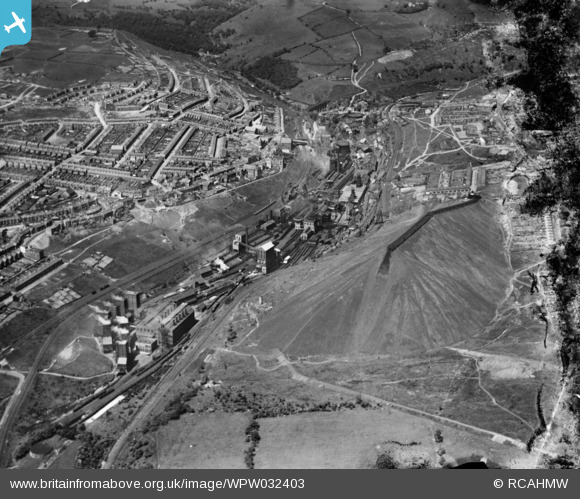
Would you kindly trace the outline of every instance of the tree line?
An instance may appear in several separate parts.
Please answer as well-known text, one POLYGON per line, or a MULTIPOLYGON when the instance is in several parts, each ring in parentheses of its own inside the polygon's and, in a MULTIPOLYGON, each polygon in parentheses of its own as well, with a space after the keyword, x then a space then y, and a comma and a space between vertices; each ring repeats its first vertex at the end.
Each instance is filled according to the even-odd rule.
POLYGON ((283 90, 292 88, 301 83, 302 81, 298 76, 298 70, 290 61, 274 57, 263 57, 253 64, 247 66, 242 70, 242 74, 247 78, 251 80, 257 78, 268 81, 283 90))
MULTIPOLYGON (((568 227, 568 233, 547 257, 547 264, 556 298, 556 305, 562 339, 560 353, 564 378, 570 380, 570 393, 580 393, 580 329, 576 312, 580 288, 580 161, 579 101, 572 75, 576 70, 577 55, 576 48, 580 38, 580 8, 574 0, 552 0, 516 1, 498 0, 492 3, 512 9, 520 31, 520 43, 527 53, 527 67, 511 82, 524 91, 527 117, 525 125, 528 129, 543 129, 551 132, 552 136, 548 146, 548 166, 528 189, 522 211, 531 215, 540 215, 555 210, 560 213, 568 227)), ((571 395, 568 404, 576 418, 576 432, 580 436, 580 399, 571 395)))
MULTIPOLYGON (((221 41, 219 36, 212 33, 215 28, 245 10, 247 6, 244 2, 204 1, 184 10, 168 11, 162 16, 138 11, 122 11, 111 14, 104 12, 97 13, 87 9, 70 14, 64 14, 58 9, 43 8, 36 15, 46 25, 56 24, 66 26, 92 26, 126 31, 139 37, 145 41, 161 48, 195 55, 202 51, 218 54, 227 49, 229 45, 221 41)), ((223 34, 231 34, 230 30, 223 34)))

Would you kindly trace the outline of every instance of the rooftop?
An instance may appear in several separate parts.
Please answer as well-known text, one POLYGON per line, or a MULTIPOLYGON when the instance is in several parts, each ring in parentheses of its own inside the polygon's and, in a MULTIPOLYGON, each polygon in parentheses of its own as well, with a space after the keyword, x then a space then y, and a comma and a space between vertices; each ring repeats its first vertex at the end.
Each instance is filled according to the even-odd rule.
POLYGON ((269 241, 261 246, 260 249, 264 251, 267 251, 274 247, 274 243, 271 241, 269 241))
POLYGON ((166 318, 161 321, 161 324, 164 325, 169 323, 188 306, 185 302, 174 309, 166 318))

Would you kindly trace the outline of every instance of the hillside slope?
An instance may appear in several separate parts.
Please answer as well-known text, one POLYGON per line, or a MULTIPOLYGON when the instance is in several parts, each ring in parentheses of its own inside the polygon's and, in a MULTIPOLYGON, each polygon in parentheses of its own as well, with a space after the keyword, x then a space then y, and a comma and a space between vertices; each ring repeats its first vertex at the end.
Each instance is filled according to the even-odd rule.
POLYGON ((279 349, 292 356, 368 354, 410 354, 433 348, 452 344, 477 334, 494 315, 497 304, 503 298, 511 273, 503 251, 503 235, 493 219, 495 208, 489 201, 480 203, 436 216, 393 253, 389 274, 384 276, 377 273, 388 244, 405 229, 381 232, 310 274, 264 317, 252 340, 259 350, 279 349))

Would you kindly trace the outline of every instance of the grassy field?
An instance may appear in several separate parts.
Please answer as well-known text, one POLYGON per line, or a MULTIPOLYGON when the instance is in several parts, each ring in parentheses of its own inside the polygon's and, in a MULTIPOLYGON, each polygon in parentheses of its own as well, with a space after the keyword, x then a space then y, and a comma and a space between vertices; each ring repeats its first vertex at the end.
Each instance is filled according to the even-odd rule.
POLYGON ((53 310, 45 308, 31 308, 23 311, 8 322, 0 326, 0 345, 3 347, 11 345, 15 341, 22 336, 26 334, 52 317, 55 313, 53 310))
POLYGON ((387 49, 387 45, 382 37, 367 29, 360 29, 355 32, 355 35, 362 49, 362 56, 356 61, 360 64, 363 64, 367 62, 373 61, 383 56, 387 49))
MULTIPOLYGON (((491 403, 489 396, 480 389, 476 378, 466 379, 450 402, 445 405, 444 409, 440 414, 445 417, 450 417, 471 425, 498 432, 519 439, 524 442, 528 440, 537 424, 535 407, 534 406, 537 388, 524 391, 519 394, 508 394, 511 387, 517 386, 522 389, 522 383, 502 384, 503 402, 508 396, 514 401, 519 398, 522 405, 517 406, 524 415, 531 428, 525 425, 520 421, 491 403)), ((514 404, 508 404, 513 410, 514 404)))
POLYGON ((401 14, 401 16, 417 23, 422 23, 431 29, 445 29, 451 26, 459 26, 468 23, 473 23, 475 20, 475 15, 472 10, 472 3, 468 0, 440 0, 436 5, 417 13, 409 14, 401 14))
POLYGON ((111 281, 98 270, 88 270, 76 278, 70 283, 70 287, 75 291, 84 296, 89 294, 96 290, 100 289, 103 285, 107 284, 111 281))
POLYGON ((75 440, 65 449, 61 451, 59 455, 54 462, 50 465, 50 469, 74 469, 76 465, 76 457, 78 450, 82 444, 79 440, 75 440))
POLYGON ((144 266, 156 260, 165 256, 171 251, 171 246, 165 250, 154 245, 148 244, 142 240, 132 237, 123 237, 117 238, 110 244, 108 244, 99 249, 115 260, 106 268, 104 272, 113 278, 118 278, 135 271, 144 266))
POLYGON ((281 58, 290 60, 294 61, 295 60, 299 60, 311 53, 316 52, 316 48, 309 44, 304 44, 296 47, 287 53, 283 54, 281 58))
MULTIPOLYGON (((220 380, 233 392, 245 394, 248 401, 255 396, 264 399, 262 407, 270 408, 282 402, 291 404, 308 406, 327 403, 332 404, 339 403, 343 401, 354 401, 354 397, 350 397, 319 388, 315 385, 307 385, 293 380, 285 369, 280 369, 269 371, 257 369, 255 359, 250 356, 240 355, 227 352, 222 352, 212 356, 210 362, 206 364, 206 371, 211 379, 220 380)), ((193 369, 186 374, 199 379, 200 373, 193 369)), ((207 408, 210 404, 197 406, 195 410, 207 408)), ((222 331, 224 339, 227 335, 227 327, 222 331)), ((245 331, 240 328, 239 333, 241 337, 245 331)))
MULTIPOLYGON (((74 248, 74 252, 65 254, 67 258, 86 250, 79 259, 81 261, 97 251, 99 251, 115 260, 104 269, 103 274, 115 278, 119 278, 140 268, 144 265, 153 262, 157 259, 167 255, 171 251, 182 246, 179 240, 179 235, 172 231, 166 231, 166 237, 146 237, 153 232, 159 235, 163 231, 152 224, 139 222, 133 222, 124 226, 122 232, 114 235, 110 232, 107 237, 101 235, 88 239, 74 248)), ((80 280, 77 284, 79 289, 88 290, 86 280, 80 280)), ((74 238, 66 241, 68 245, 73 244, 74 238)))
POLYGON ((66 412, 75 401, 92 393, 100 386, 110 379, 103 377, 93 381, 81 380, 76 380, 49 375, 38 375, 35 386, 21 411, 21 417, 17 423, 16 430, 19 434, 25 434, 35 427, 38 421, 46 421, 52 417, 56 417, 66 412))
POLYGON ((234 67, 242 60, 247 61, 253 61, 267 55, 285 48, 291 49, 296 46, 316 41, 319 37, 297 19, 320 5, 314 0, 298 0, 294 2, 288 2, 284 0, 260 0, 256 6, 249 9, 219 26, 219 30, 233 29, 236 33, 225 40, 232 45, 225 53, 225 60, 234 67))
POLYGON ((342 66, 329 74, 333 77, 341 79, 345 79, 350 80, 351 74, 351 68, 346 66, 342 66))
MULTIPOLYGON (((357 45, 350 31, 348 33, 325 39, 325 40, 318 42, 314 45, 321 48, 325 52, 332 55, 332 58, 337 64, 348 65, 358 56, 358 50, 357 45)), ((308 60, 308 57, 304 59, 308 60)), ((358 29, 355 34, 359 31, 358 29)))
MULTIPOLYGON (((328 100, 333 91, 338 84, 334 81, 328 80, 323 77, 304 81, 289 92, 289 97, 303 103, 312 104, 323 101, 328 100)), ((340 85, 346 87, 351 94, 355 93, 356 89, 349 82, 340 85)))
POLYGON ((559 370, 538 362, 529 362, 525 352, 479 361, 482 387, 489 392, 504 409, 497 406, 479 385, 477 368, 473 359, 477 357, 478 352, 473 352, 474 357, 464 356, 452 351, 442 349, 420 356, 407 356, 396 359, 390 356, 369 356, 362 358, 345 358, 323 362, 314 359, 294 364, 297 371, 315 380, 342 386, 434 414, 446 417, 526 441, 537 423, 535 403, 538 390, 544 385, 542 401, 545 415, 550 413, 554 403, 553 396, 558 393, 556 386, 559 370), (503 409, 511 411, 526 421, 527 425, 503 409))
POLYGON ((250 415, 242 413, 226 413, 218 411, 212 413, 183 415, 179 420, 171 422, 157 433, 158 451, 157 457, 160 469, 245 469, 244 452, 249 445, 245 440, 245 430, 250 421, 250 415))
MULTIPOLYGON (((186 392, 194 380, 198 380, 203 376, 199 368, 203 365, 203 373, 210 379, 220 381, 220 387, 203 389, 187 402, 188 409, 196 412, 183 414, 179 420, 170 421, 157 430, 152 446, 157 448, 157 454, 147 464, 162 467, 216 468, 233 467, 244 467, 244 451, 250 446, 245 440, 245 431, 253 412, 261 410, 272 411, 282 407, 303 407, 320 403, 340 403, 344 398, 332 392, 324 392, 313 386, 304 385, 288 378, 286 372, 278 371, 266 373, 255 369, 253 359, 223 352, 218 353, 207 351, 181 375, 163 401, 168 401, 186 392)), ((131 466, 147 465, 142 461, 135 460, 135 453, 128 448, 125 463, 131 466)), ((148 447, 155 434, 151 431, 145 434, 135 433, 135 442, 149 442, 148 447)), ((131 400, 120 405, 126 408, 133 407, 135 403, 131 400)), ((222 331, 214 334, 221 337, 222 331)))
MULTIPOLYGON (((527 453, 496 443, 489 438, 439 425, 430 420, 383 408, 345 409, 329 412, 307 412, 286 416, 259 418, 260 438, 255 460, 256 468, 371 468, 381 452, 390 453, 402 467, 455 465, 459 463, 484 457, 501 466, 525 467, 527 453), (433 442, 436 430, 442 430, 443 442, 433 442)), ((306 363, 296 365, 299 372, 368 393, 384 397, 389 383, 403 377, 411 378, 397 389, 406 396, 386 398, 404 403, 413 402, 422 409, 506 434, 529 437, 525 432, 513 432, 514 419, 491 404, 490 399, 473 384, 473 370, 461 368, 470 362, 451 351, 448 356, 432 356, 398 361, 392 359, 357 361, 315 364, 313 357, 310 371, 305 369, 306 363), (442 413, 437 409, 437 403, 446 406, 442 413)), ((194 399, 195 414, 187 414, 159 430, 157 440, 159 467, 227 467, 242 466, 239 457, 241 426, 231 416, 248 417, 243 412, 225 413, 220 410, 220 399, 212 397, 211 390, 205 390, 194 399)), ((265 400, 267 406, 289 403, 302 405, 349 402, 348 396, 318 388, 317 383, 305 384, 289 379, 287 368, 267 371, 257 369, 254 358, 228 353, 213 354, 204 371, 210 378, 223 381, 221 392, 245 394, 248 400, 265 400)), ((535 412, 526 399, 535 400, 535 387, 532 380, 514 380, 500 387, 486 377, 485 384, 502 403, 509 403, 504 396, 511 396, 515 405, 525 402, 520 408, 527 410, 533 424, 535 412)), ((198 364, 183 375, 182 384, 199 375, 198 364)), ((270 369, 277 363, 260 359, 262 369, 270 369)), ((552 408, 548 403, 544 409, 546 414, 552 408)))
POLYGON ((98 13, 104 12, 108 13, 123 12, 130 10, 138 10, 143 12, 156 13, 167 11, 179 11, 194 6, 200 2, 200 0, 188 0, 187 5, 183 2, 179 0, 141 0, 92 0, 87 3, 79 3, 72 7, 74 0, 44 0, 43 4, 51 6, 60 10, 64 14, 74 13, 79 14, 84 11, 98 13))
POLYGON ((240 198, 236 195, 225 194, 209 199, 200 201, 196 203, 197 211, 193 214, 186 217, 182 233, 186 237, 192 242, 202 240, 225 230, 234 225, 243 217, 253 213, 256 209, 255 205, 240 198))
POLYGON ((243 37, 237 33, 229 39, 233 47, 226 52, 229 62, 237 64, 286 49, 290 51, 280 56, 299 65, 300 76, 304 81, 290 91, 289 97, 301 103, 313 104, 325 100, 347 97, 358 91, 354 88, 348 89, 326 78, 322 67, 335 61, 344 66, 333 73, 346 77, 352 62, 359 52, 350 33, 354 31, 362 48, 361 64, 379 60, 386 52, 404 49, 414 49, 414 56, 408 60, 374 65, 362 83, 365 88, 396 98, 406 95, 454 85, 480 76, 484 70, 482 42, 486 35, 482 31, 477 37, 466 37, 457 32, 475 20, 475 10, 479 16, 484 15, 480 6, 475 6, 468 0, 447 0, 418 13, 402 14, 396 12, 402 2, 386 2, 338 1, 325 6, 304 0, 288 3, 273 0, 243 13, 222 26, 230 27, 237 23, 238 31, 251 34, 243 37), (266 22, 265 17, 270 14, 282 16, 286 26, 279 26, 276 21, 266 22), (468 49, 458 54, 457 36, 461 37, 461 49, 468 49), (308 47, 323 47, 327 52, 311 51, 308 47), (347 13, 329 6, 351 11, 347 13))
POLYGON ((255 457, 256 469, 289 469, 312 468, 342 469, 349 468, 372 468, 379 454, 387 452, 404 468, 424 463, 430 467, 440 467, 440 457, 436 452, 444 447, 444 463, 453 465, 476 458, 486 457, 492 461, 506 465, 514 460, 526 457, 524 452, 494 443, 490 440, 473 436, 461 431, 442 428, 431 422, 392 410, 384 409, 339 411, 338 412, 301 414, 272 419, 259 419, 261 440, 255 457), (434 444, 434 434, 437 429, 442 429, 443 441, 440 446, 434 444))
MULTIPOLYGON (((82 252, 87 251, 86 256, 90 255, 91 251, 90 247, 94 246, 98 241, 103 240, 110 236, 111 232, 100 232, 104 227, 87 229, 75 227, 70 229, 64 233, 53 235, 50 240, 50 245, 48 249, 48 254, 53 254, 57 253, 69 259, 76 257, 82 252)), ((122 227, 122 223, 109 228, 114 232, 122 227)))
POLYGON ((330 0, 325 3, 331 6, 344 10, 349 9, 351 10, 351 15, 356 12, 360 10, 367 11, 380 11, 386 8, 391 4, 396 3, 392 0, 330 0))
POLYGON ((392 12, 384 11, 379 12, 356 12, 352 13, 352 18, 377 36, 380 36, 390 50, 394 50, 408 46, 410 43, 431 37, 430 30, 420 24, 419 21, 412 17, 403 16, 392 12))
MULTIPOLYGON (((79 337, 89 337, 81 340, 76 351, 81 350, 82 344, 86 349, 86 343, 83 342, 89 341, 93 348, 96 346, 92 337, 94 333, 96 322, 94 309, 86 307, 79 316, 77 316, 72 320, 63 319, 59 326, 61 331, 57 339, 53 342, 44 359, 43 365, 41 365, 41 369, 48 369, 53 366, 54 361, 57 361, 60 354, 79 337)), ((103 360, 98 360, 103 367, 103 360)), ((102 354, 97 352, 99 357, 102 354)))
POLYGON ((474 37, 473 39, 463 40, 460 45, 452 40, 426 40, 417 45, 413 46, 414 51, 413 56, 407 59, 391 62, 385 64, 375 63, 365 80, 367 88, 396 98, 415 93, 421 93, 443 88, 457 88, 465 82, 473 80, 484 74, 485 70, 484 58, 482 46, 482 38, 474 37), (380 79, 371 77, 378 72, 382 73, 380 79))
POLYGON ((343 66, 329 65, 306 64, 299 60, 298 65, 298 75, 303 81, 307 81, 309 79, 318 78, 322 76, 328 75, 335 74, 343 68, 343 66))
MULTIPOLYGON (((322 46, 321 48, 317 49, 301 58, 297 61, 301 64, 305 64, 309 66, 323 66, 332 67, 342 63, 334 58, 330 54, 326 49, 327 47, 322 46)), ((318 45, 311 46, 314 48, 318 47, 318 45)))
POLYGON ((15 56, 10 62, 16 72, 29 74, 34 83, 53 88, 66 88, 79 81, 91 83, 97 82, 120 66, 125 65, 133 66, 126 56, 116 54, 111 41, 105 38, 91 40, 86 32, 63 29, 52 29, 37 27, 33 29, 31 42, 27 45, 15 47, 3 52, 4 57, 15 56), (91 54, 90 60, 84 54, 91 54))
POLYGON ((33 302, 39 302, 51 296, 58 290, 64 287, 71 285, 75 290, 83 295, 88 294, 94 289, 98 289, 98 283, 110 282, 100 276, 94 275, 93 271, 88 275, 83 275, 86 269, 77 263, 67 265, 57 272, 40 282, 36 286, 26 293, 26 297, 33 302), (78 290, 75 283, 79 283, 78 290))

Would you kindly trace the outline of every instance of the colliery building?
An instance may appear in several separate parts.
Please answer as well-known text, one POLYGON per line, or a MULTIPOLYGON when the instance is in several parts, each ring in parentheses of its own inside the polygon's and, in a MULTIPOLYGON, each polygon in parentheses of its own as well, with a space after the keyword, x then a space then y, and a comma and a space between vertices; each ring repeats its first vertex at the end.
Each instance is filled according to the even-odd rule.
POLYGON ((179 304, 175 303, 171 303, 158 314, 146 321, 136 326, 135 331, 137 335, 137 346, 142 353, 149 353, 153 351, 160 345, 164 351, 169 349, 181 340, 197 322, 193 309, 186 303, 179 304))
POLYGON ((232 246, 233 250, 241 253, 256 254, 257 249, 271 239, 269 234, 262 230, 254 228, 252 229, 246 228, 245 232, 242 232, 235 234, 232 246))
POLYGON ((157 336, 158 342, 164 350, 172 347, 182 339, 196 323, 195 313, 191 307, 184 303, 180 305, 172 303, 161 316, 160 325, 157 336))
POLYGON ((275 246, 273 242, 269 241, 256 249, 256 256, 257 264, 263 274, 267 274, 275 270, 278 266, 278 256, 275 250, 275 246))

